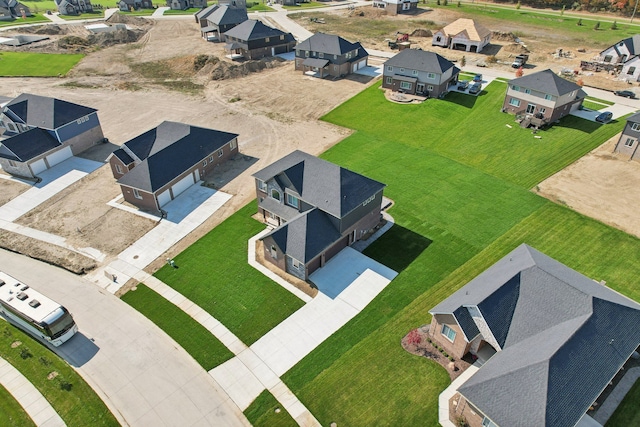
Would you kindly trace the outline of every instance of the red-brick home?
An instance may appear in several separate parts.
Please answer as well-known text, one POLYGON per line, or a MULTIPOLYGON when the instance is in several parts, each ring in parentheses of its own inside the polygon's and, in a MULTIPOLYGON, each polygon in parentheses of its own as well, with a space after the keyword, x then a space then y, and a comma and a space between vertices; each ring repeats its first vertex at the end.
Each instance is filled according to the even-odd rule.
POLYGON ((322 266, 341 250, 359 240, 380 222, 382 197, 384 184, 301 151, 295 151, 254 174, 259 213, 267 224, 275 228, 269 233, 262 237, 265 259, 286 272, 306 281, 310 274, 322 266))
POLYGON ((108 159, 113 174, 121 188, 125 200, 143 210, 161 213, 161 208, 206 175, 213 171, 215 167, 238 154, 237 134, 199 127, 181 123, 165 121, 158 126, 128 141, 110 155, 108 159))
POLYGON ((450 416, 440 422, 458 422, 461 416, 470 427, 555 427, 592 426, 597 424, 578 424, 592 420, 585 414, 640 344, 640 304, 577 272, 527 245, 523 244, 429 311, 432 315, 430 336, 451 355, 458 359, 467 353, 490 355, 481 367, 459 386, 447 403, 449 408, 440 408, 441 417, 450 416))

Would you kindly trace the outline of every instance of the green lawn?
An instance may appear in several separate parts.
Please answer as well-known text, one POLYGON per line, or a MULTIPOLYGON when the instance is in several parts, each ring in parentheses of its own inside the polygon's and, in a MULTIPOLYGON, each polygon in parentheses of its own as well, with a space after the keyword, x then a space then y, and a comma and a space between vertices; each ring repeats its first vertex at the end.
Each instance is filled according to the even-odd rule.
POLYGON ((127 12, 121 11, 115 12, 121 14, 133 16, 150 16, 154 13, 156 9, 141 9, 131 12, 127 12))
POLYGON ((312 1, 310 2, 302 3, 302 2, 295 6, 286 6, 288 5, 283 6, 284 9, 291 10, 309 9, 326 7, 329 5, 320 2, 312 1))
POLYGON ((139 284, 136 290, 127 292, 122 299, 148 318, 167 333, 199 363, 204 369, 208 371, 235 356, 227 348, 206 329, 182 310, 143 284, 139 284))
POLYGON ((182 10, 167 10, 162 14, 165 15, 193 15, 202 9, 200 8, 188 8, 190 9, 182 10))
POLYGON ((218 226, 186 250, 174 258, 179 268, 174 269, 166 265, 154 275, 161 280, 197 304, 217 319, 246 344, 250 345, 302 306, 303 302, 247 264, 247 240, 264 229, 264 225, 250 217, 257 209, 256 203, 252 202, 218 226))
POLYGON ((8 427, 23 427, 35 426, 34 423, 22 407, 8 391, 0 384, 0 425, 8 427))
POLYGON ((0 21, 0 27, 15 26, 17 25, 30 24, 45 22, 52 22, 41 14, 34 14, 34 16, 28 17, 24 19, 21 18, 9 21, 0 21))
POLYGON ((92 13, 84 13, 77 15, 59 15, 61 19, 70 20, 77 20, 92 19, 96 19, 103 18, 104 16, 104 12, 102 11, 96 11, 92 13))
POLYGON ((268 390, 264 390, 244 412, 245 415, 253 427, 295 427, 298 425, 296 422, 268 390), (275 411, 279 409, 279 413, 275 411))
POLYGON ((640 425, 640 407, 638 403, 640 402, 640 381, 636 381, 636 382, 620 404, 612 416, 605 425, 605 427, 623 427, 636 426, 640 425))
POLYGON ((51 54, 37 53, 15 52, 0 52, 0 76, 9 77, 54 77, 60 75, 64 75, 76 65, 84 56, 83 54, 51 54))
POLYGON ((2 321, 0 325, 0 356, 6 360, 23 374, 43 395, 68 426, 120 426, 117 421, 102 401, 85 381, 63 360, 32 338, 18 329, 2 321), (12 349, 12 344, 20 341, 20 345, 12 349), (52 372, 58 373, 55 377, 48 378, 52 372))
POLYGON ((29 8, 32 13, 41 12, 39 13, 44 13, 48 10, 55 12, 57 11, 57 6, 54 0, 50 0, 34 1, 25 0, 20 2, 24 4, 29 8))
POLYGON ((247 11, 250 12, 260 12, 258 11, 265 12, 269 12, 274 11, 276 10, 272 8, 263 3, 255 3, 250 7, 248 7, 247 11))

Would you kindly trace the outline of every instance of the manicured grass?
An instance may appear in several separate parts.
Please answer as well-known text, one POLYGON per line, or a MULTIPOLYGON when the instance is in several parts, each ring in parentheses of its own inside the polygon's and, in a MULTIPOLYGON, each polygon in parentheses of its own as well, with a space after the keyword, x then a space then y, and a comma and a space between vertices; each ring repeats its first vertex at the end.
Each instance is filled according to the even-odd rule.
POLYGON ((276 10, 272 8, 263 3, 254 3, 252 7, 248 7, 247 11, 250 12, 259 12, 257 11, 268 12, 274 11, 276 10))
POLYGON ((584 99, 597 103, 604 104, 610 106, 614 105, 615 103, 610 101, 594 97, 590 96, 588 96, 584 99))
POLYGON ((583 107, 588 109, 595 110, 599 110, 607 108, 609 106, 596 102, 595 102, 588 100, 584 100, 583 103, 583 107))
POLYGON ((244 412, 251 425, 255 427, 294 427, 298 425, 288 413, 268 390, 264 390, 244 412), (276 414, 277 408, 281 410, 276 414))
POLYGON ((41 12, 39 13, 44 13, 48 10, 53 12, 57 12, 57 6, 54 0, 31 1, 28 0, 20 2, 24 4, 29 8, 32 13, 41 12))
POLYGON ((92 13, 84 13, 77 15, 59 15, 62 19, 69 20, 77 20, 92 19, 96 19, 103 18, 104 16, 104 12, 102 11, 96 11, 92 13))
POLYGON ((49 54, 37 53, 15 52, 0 52, 0 76, 9 77, 52 77, 60 75, 64 75, 76 65, 84 56, 83 54, 49 54))
POLYGON ((620 404, 612 416, 605 425, 605 427, 621 427, 636 426, 640 425, 640 407, 637 402, 640 402, 640 381, 636 381, 636 382, 620 404))
POLYGON ((28 17, 24 19, 21 18, 9 21, 0 21, 0 27, 14 26, 26 24, 31 24, 43 22, 52 22, 41 14, 35 14, 34 12, 34 16, 28 17))
POLYGON ((0 425, 8 427, 23 427, 35 426, 34 423, 26 412, 10 393, 0 384, 0 425))
POLYGON ((257 209, 255 200, 240 210, 183 252, 174 258, 179 268, 175 269, 166 265, 155 274, 158 278, 184 295, 220 321, 246 344, 250 345, 303 305, 303 302, 247 264, 247 242, 250 237, 265 229, 264 225, 250 217, 257 209))
POLYGON ((193 15, 202 9, 200 8, 188 8, 190 9, 182 10, 176 10, 170 9, 172 10, 167 10, 162 14, 165 15, 193 15))
POLYGON ((136 290, 127 292, 122 299, 155 323, 177 342, 184 349, 207 371, 230 359, 234 356, 219 340, 212 336, 210 332, 182 310, 143 284, 139 284, 136 290))
POLYGON ((102 401, 85 381, 63 360, 32 338, 18 329, 2 321, 0 325, 0 356, 6 360, 23 374, 43 395, 68 426, 116 426, 120 425, 102 401), (56 372, 57 376, 47 379, 52 372, 56 372), (20 346, 11 347, 17 341, 21 342, 20 346))
POLYGON ((157 9, 139 9, 139 10, 131 12, 129 12, 119 11, 115 13, 119 13, 132 16, 148 16, 152 15, 155 11, 157 9))

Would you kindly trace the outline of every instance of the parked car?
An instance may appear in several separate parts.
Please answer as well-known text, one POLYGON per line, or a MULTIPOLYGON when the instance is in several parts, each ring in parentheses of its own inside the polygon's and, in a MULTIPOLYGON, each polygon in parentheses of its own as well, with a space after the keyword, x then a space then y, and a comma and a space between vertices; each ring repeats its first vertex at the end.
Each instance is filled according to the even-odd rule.
POLYGON ((602 112, 597 116, 595 120, 598 122, 603 123, 607 123, 611 121, 612 119, 612 113, 610 112, 602 112))
POLYGON ((636 95, 633 91, 629 90, 619 90, 614 92, 615 95, 632 99, 636 99, 636 95))
POLYGON ((482 86, 479 82, 475 82, 469 89, 469 93, 472 94, 477 94, 481 92, 482 86))
POLYGON ((483 75, 481 74, 476 74, 473 78, 473 82, 482 82, 483 78, 483 75))
POLYGON ((462 80, 458 81, 457 89, 460 90, 466 90, 469 86, 469 81, 465 80, 462 80))

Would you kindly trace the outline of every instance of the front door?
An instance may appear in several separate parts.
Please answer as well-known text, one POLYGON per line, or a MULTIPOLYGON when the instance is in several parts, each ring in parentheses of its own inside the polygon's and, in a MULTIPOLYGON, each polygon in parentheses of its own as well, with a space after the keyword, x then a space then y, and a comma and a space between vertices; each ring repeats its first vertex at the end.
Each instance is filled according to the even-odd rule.
POLYGON ((535 111, 536 106, 532 104, 528 104, 527 108, 526 109, 526 113, 529 114, 533 114, 535 111))
POLYGON ((416 92, 423 93, 425 88, 425 85, 422 83, 417 83, 416 92))

